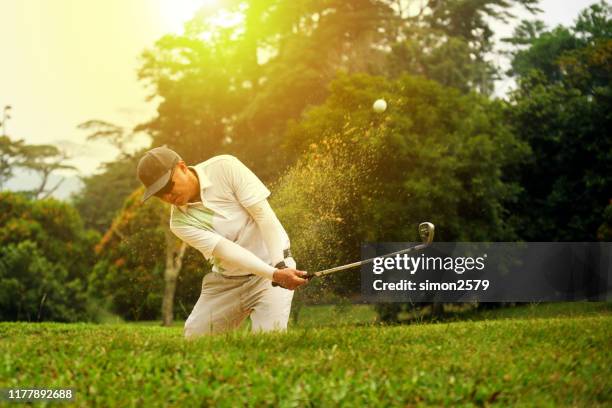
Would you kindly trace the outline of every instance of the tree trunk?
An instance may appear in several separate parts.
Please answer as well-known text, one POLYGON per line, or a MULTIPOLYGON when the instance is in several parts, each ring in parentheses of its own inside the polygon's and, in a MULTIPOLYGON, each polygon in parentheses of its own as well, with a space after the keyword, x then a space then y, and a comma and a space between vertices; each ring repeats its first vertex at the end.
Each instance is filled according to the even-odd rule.
POLYGON ((162 305, 162 326, 171 326, 173 321, 173 312, 174 298, 176 287, 176 281, 181 269, 183 258, 186 248, 186 244, 175 237, 168 227, 165 228, 166 242, 166 265, 164 273, 164 291, 162 305))

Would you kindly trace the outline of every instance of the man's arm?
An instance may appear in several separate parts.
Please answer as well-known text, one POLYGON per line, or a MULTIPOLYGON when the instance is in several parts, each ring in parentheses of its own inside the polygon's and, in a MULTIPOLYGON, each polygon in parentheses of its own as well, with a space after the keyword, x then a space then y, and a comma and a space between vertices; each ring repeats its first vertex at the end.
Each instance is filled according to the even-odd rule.
POLYGON ((175 227, 171 229, 175 235, 188 244, 198 250, 208 259, 214 256, 226 262, 238 266, 242 269, 274 281, 286 288, 293 290, 307 281, 299 277, 301 275, 306 275, 306 272, 288 268, 286 269, 277 269, 267 264, 253 253, 237 244, 213 232, 193 227, 175 227))
POLYGON ((275 265, 284 260, 282 242, 278 227, 279 222, 274 212, 265 198, 264 200, 245 208, 249 213, 257 224, 265 243, 273 265, 275 265))
POLYGON ((213 255, 221 259, 225 262, 231 263, 251 272, 269 279, 277 283, 284 288, 293 290, 308 281, 300 276, 307 275, 307 272, 289 268, 277 269, 267 264, 251 252, 229 240, 222 238, 213 250, 213 255))
POLYGON ((240 267, 245 270, 272 280, 275 268, 267 264, 250 251, 240 246, 212 231, 202 229, 190 226, 171 227, 174 234, 179 238, 202 253, 207 260, 216 257, 224 261, 240 267))
MULTIPOLYGON (((280 222, 266 199, 246 208, 249 213, 255 221, 259 228, 273 264, 276 265, 284 260, 282 240, 279 231, 280 222)), ((272 280, 278 283, 283 287, 290 289, 294 289, 302 284, 306 283, 306 280, 301 277, 307 273, 288 268, 276 270, 272 280)))
POLYGON ((242 269, 266 278, 272 280, 276 268, 267 264, 262 260, 250 251, 235 243, 222 237, 213 250, 213 256, 222 260, 226 263, 240 267, 242 269))

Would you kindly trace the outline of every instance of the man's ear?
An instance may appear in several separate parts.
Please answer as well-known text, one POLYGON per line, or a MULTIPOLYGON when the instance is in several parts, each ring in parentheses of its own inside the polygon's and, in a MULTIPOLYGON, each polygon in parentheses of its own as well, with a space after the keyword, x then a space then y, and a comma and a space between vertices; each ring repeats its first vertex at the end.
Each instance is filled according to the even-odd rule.
POLYGON ((177 163, 177 165, 181 170, 181 171, 185 172, 189 169, 188 168, 186 164, 183 160, 179 160, 177 163))

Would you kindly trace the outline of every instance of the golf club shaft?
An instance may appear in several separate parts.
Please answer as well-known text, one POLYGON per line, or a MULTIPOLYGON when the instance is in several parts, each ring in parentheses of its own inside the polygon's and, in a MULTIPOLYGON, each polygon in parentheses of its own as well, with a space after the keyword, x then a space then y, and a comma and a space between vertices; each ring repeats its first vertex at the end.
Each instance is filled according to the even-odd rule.
MULTIPOLYGON (((372 258, 347 264, 308 274, 302 277, 305 279, 310 279, 314 277, 319 277, 356 267, 372 262, 378 258, 384 258, 392 256, 420 250, 427 248, 433 240, 435 227, 431 222, 424 222, 419 225, 419 234, 422 240, 422 243, 409 248, 372 258)), ((280 286, 277 282, 272 282, 272 286, 280 286)))
MULTIPOLYGON (((422 243, 409 248, 364 260, 351 263, 307 274, 304 278, 307 279, 311 279, 315 277, 319 277, 345 270, 366 264, 372 262, 377 258, 385 258, 406 253, 421 250, 426 248, 430 245, 427 243, 422 243)), ((274 286, 279 286, 275 281, 271 284, 274 286)))
POLYGON ((365 260, 331 268, 309 274, 309 277, 318 277, 341 271, 373 262, 377 258, 385 258, 406 253, 419 250, 424 249, 430 245, 427 244, 418 244, 418 245, 402 250, 390 253, 376 257, 365 260))

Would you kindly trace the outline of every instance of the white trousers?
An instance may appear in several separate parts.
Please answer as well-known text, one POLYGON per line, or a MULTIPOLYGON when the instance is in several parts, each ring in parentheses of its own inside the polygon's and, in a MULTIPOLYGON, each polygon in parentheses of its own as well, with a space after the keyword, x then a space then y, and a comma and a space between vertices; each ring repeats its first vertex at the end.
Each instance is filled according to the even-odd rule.
MULTIPOLYGON (((228 277, 218 273, 210 272, 203 278, 201 295, 185 323, 184 332, 185 338, 192 339, 200 336, 225 332, 237 328, 250 315, 253 332, 261 331, 286 330, 294 291, 288 290, 281 287, 273 287, 270 280, 256 275, 243 277, 228 277)), ((290 257, 285 259, 286 266, 296 268, 295 260, 290 257)))

